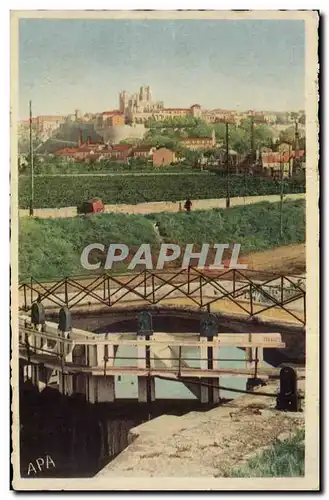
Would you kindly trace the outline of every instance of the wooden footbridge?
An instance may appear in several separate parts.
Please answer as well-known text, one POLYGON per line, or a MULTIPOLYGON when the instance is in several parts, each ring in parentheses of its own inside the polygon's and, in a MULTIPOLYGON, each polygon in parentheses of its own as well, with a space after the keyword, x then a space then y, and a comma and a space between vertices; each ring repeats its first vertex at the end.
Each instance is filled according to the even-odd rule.
MULTIPOLYGON (((49 385, 55 387, 65 395, 83 394, 90 403, 115 401, 115 376, 132 375, 138 378, 138 398, 140 402, 149 402, 155 400, 155 379, 159 377, 183 382, 199 399, 203 403, 220 401, 219 380, 222 375, 240 376, 258 380, 278 376, 279 370, 263 366, 263 348, 285 348, 279 333, 254 334, 248 333, 216 333, 217 326, 211 323, 214 315, 205 314, 200 324, 200 332, 186 334, 159 332, 152 332, 148 327, 145 331, 139 327, 136 332, 120 334, 98 334, 68 327, 62 331, 61 320, 59 324, 43 321, 36 324, 33 316, 20 315, 19 331, 20 375, 22 380, 31 380, 40 390, 49 385), (229 360, 220 358, 220 349, 227 346, 241 347, 247 351, 246 360, 229 360), (239 368, 228 368, 220 365, 222 361, 240 361, 244 365, 239 368), (121 355, 119 348, 126 347, 134 348, 133 355, 121 355), (196 353, 194 359, 186 355, 192 347, 196 353), (198 385, 194 382, 204 380, 209 386, 198 385)), ((64 314, 70 315, 67 309, 64 314)))
POLYGON ((300 276, 289 276, 257 271, 235 269, 210 271, 191 267, 177 271, 143 271, 139 273, 116 275, 106 273, 88 278, 65 278, 48 284, 32 278, 19 286, 19 304, 22 311, 29 311, 34 301, 42 302, 46 309, 57 309, 65 306, 72 310, 92 311, 137 306, 176 306, 187 307, 210 312, 221 312, 246 318, 257 318, 266 321, 291 323, 300 326, 306 324, 306 295, 305 278, 300 276))
POLYGON ((83 394, 90 403, 115 401, 115 377, 122 375, 136 376, 138 383, 138 398, 140 402, 149 402, 155 399, 155 379, 159 377, 183 382, 203 403, 218 402, 220 398, 219 381, 222 375, 241 376, 255 381, 280 375, 278 369, 265 367, 263 361, 263 349, 285 349, 280 333, 218 333, 218 312, 228 312, 232 315, 241 315, 247 319, 255 317, 265 320, 305 325, 305 283, 302 277, 272 275, 251 271, 225 270, 212 273, 194 268, 189 268, 175 273, 148 271, 134 274, 117 276, 106 274, 84 279, 68 278, 51 283, 43 283, 33 279, 20 285, 19 289, 20 307, 19 340, 21 381, 29 379, 41 389, 48 385, 55 387, 62 393, 68 395, 83 394), (101 311, 118 308, 122 310, 137 305, 142 308, 157 305, 167 307, 171 305, 197 309, 200 313, 200 332, 183 333, 154 332, 149 319, 146 325, 136 325, 135 331, 128 333, 94 333, 73 328, 70 321, 66 321, 64 327, 60 316, 59 324, 45 321, 45 310, 53 311, 61 309, 62 317, 70 317, 71 311, 101 311), (229 360, 243 363, 240 368, 227 368, 227 359, 220 358, 220 348, 226 346, 239 347, 246 350, 246 360, 229 360), (134 353, 126 356, 124 350, 129 347, 134 353), (191 349, 196 353, 192 359, 187 353, 191 349), (36 317, 33 311, 39 311, 36 317))

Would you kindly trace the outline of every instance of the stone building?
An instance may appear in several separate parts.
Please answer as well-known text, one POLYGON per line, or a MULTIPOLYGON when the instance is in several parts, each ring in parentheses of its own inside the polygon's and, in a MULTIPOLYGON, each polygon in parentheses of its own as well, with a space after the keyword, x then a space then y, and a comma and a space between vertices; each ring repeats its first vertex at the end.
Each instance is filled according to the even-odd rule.
POLYGON ((164 147, 156 149, 153 153, 153 165, 158 167, 168 165, 175 163, 176 159, 175 157, 175 153, 169 149, 164 147))
POLYGON ((194 150, 205 149, 211 149, 215 147, 216 145, 216 138, 214 130, 213 129, 212 136, 210 137, 187 137, 183 139, 182 140, 182 146, 188 149, 194 150))

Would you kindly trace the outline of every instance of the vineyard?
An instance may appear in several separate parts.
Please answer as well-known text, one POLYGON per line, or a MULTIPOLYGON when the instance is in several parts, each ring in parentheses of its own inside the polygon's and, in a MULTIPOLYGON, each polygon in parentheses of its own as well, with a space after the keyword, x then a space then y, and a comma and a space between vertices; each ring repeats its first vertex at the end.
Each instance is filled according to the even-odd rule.
POLYGON ((156 253, 161 241, 181 244, 194 243, 195 248, 204 243, 241 243, 241 253, 246 254, 254 251, 271 249, 276 247, 305 241, 305 204, 303 200, 294 201, 286 200, 283 206, 283 234, 280 238, 280 203, 263 202, 252 205, 195 212, 188 215, 186 213, 138 215, 134 214, 99 214, 81 218, 55 219, 43 219, 25 218, 21 219, 19 240, 20 280, 33 276, 37 279, 50 279, 82 274, 86 272, 80 264, 81 251, 88 245, 97 242, 107 246, 111 243, 125 243, 132 249, 149 242, 156 253), (154 229, 154 222, 159 222, 160 240, 154 229))
MULTIPOLYGON (((226 198, 227 190, 227 184, 226 179, 218 175, 210 174, 205 174, 201 176, 196 176, 185 174, 179 175, 164 175, 158 174, 146 176, 98 177, 94 176, 82 177, 35 177, 34 185, 35 189, 35 208, 56 208, 80 205, 83 201, 94 198, 101 198, 105 204, 134 204, 146 202, 166 201, 174 202, 188 198, 197 199, 226 198)), ((232 176, 229 183, 230 197, 280 194, 280 181, 263 177, 247 176, 232 176)), ((30 181, 28 177, 21 177, 19 183, 19 208, 28 208, 30 196, 30 181)), ((290 179, 284 181, 284 193, 296 193, 305 191, 305 182, 290 179)))

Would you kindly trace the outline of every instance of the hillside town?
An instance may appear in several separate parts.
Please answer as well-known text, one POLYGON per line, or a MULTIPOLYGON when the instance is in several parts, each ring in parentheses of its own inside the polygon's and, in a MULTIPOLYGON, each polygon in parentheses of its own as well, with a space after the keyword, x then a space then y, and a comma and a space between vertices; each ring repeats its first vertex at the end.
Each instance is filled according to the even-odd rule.
POLYGON ((96 113, 83 113, 79 110, 67 115, 41 115, 19 122, 20 165, 24 165, 30 134, 32 132, 35 154, 40 155, 40 162, 53 157, 69 162, 90 163, 109 161, 110 163, 147 165, 157 167, 172 166, 186 164, 198 168, 226 166, 236 173, 253 174, 276 177, 282 172, 285 177, 303 173, 305 168, 305 115, 303 110, 296 112, 282 112, 251 110, 243 111, 219 109, 204 109, 201 105, 196 103, 186 108, 165 107, 164 102, 153 100, 151 86, 145 85, 140 87, 139 92, 132 94, 120 90, 118 98, 118 109, 107 110, 96 113))

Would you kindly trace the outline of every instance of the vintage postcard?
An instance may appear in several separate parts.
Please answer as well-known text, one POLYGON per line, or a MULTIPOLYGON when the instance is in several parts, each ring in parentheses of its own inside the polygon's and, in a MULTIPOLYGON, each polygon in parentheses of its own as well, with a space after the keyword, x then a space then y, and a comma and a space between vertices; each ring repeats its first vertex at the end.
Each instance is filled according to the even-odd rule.
POLYGON ((11 276, 13 489, 26 490, 319 490, 319 358, 318 73, 318 13, 314 11, 13 11, 11 17, 11 276))

